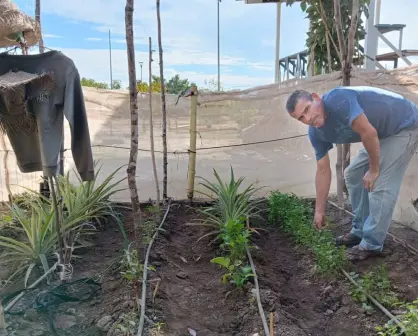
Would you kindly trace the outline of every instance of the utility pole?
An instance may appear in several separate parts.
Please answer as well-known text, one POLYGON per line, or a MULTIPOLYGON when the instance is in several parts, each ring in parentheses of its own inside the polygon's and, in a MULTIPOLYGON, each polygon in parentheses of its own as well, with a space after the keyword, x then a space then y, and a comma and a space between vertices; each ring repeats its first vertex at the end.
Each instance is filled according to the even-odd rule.
POLYGON ((277 2, 276 26, 276 41, 275 70, 275 83, 277 83, 281 81, 280 57, 280 44, 281 24, 281 2, 277 2))
POLYGON ((218 91, 220 91, 220 4, 221 0, 216 0, 217 2, 217 40, 218 48, 217 46, 218 52, 218 82, 217 87, 218 85, 218 91))
POLYGON ((142 83, 143 78, 142 73, 143 62, 139 62, 140 66, 140 80, 142 83))
POLYGON ((109 28, 109 53, 110 69, 110 89, 114 88, 113 87, 112 69, 112 55, 111 38, 111 32, 109 28))

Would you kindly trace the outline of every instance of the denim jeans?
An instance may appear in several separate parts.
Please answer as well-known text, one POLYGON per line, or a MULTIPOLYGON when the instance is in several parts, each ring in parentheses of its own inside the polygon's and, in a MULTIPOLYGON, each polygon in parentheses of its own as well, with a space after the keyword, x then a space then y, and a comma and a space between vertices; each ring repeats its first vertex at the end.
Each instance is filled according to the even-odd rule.
POLYGON ((351 233, 363 239, 360 244, 364 249, 382 251, 385 239, 391 223, 394 210, 398 197, 405 171, 411 159, 417 148, 418 142, 418 127, 406 129, 395 135, 380 140, 380 174, 375 182, 373 192, 368 192, 363 186, 363 178, 369 168, 369 157, 365 148, 361 149, 358 155, 346 169, 344 173, 347 188, 354 215, 351 233))

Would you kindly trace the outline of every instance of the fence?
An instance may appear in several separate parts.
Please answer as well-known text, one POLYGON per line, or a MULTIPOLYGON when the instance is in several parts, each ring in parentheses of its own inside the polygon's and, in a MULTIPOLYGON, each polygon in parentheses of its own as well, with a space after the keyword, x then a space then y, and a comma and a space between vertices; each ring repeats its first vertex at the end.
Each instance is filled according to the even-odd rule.
MULTIPOLYGON (((236 176, 246 176, 245 182, 265 187, 259 196, 266 195, 270 190, 279 189, 285 192, 293 192, 303 196, 315 196, 314 180, 316 165, 312 148, 306 135, 307 127, 289 117, 284 107, 287 96, 296 88, 303 88, 320 94, 341 84, 340 73, 305 78, 239 91, 202 93, 198 95, 196 186, 199 190, 199 176, 213 180, 213 168, 224 178, 229 178, 231 165, 236 176)), ((130 144, 130 125, 129 98, 127 92, 84 88, 84 92, 94 156, 103 167, 99 177, 99 182, 119 167, 128 164, 130 144)), ((167 95, 168 192, 169 196, 178 199, 186 198, 187 193, 190 99, 167 95)), ((384 72, 380 71, 368 73, 357 70, 353 73, 352 85, 369 85, 388 89, 399 93, 418 104, 418 66, 384 72)), ((137 179, 141 200, 155 199, 155 189, 150 150, 148 94, 139 94, 139 149, 137 179)), ((407 171, 395 215, 396 220, 404 222, 416 221, 417 215, 410 200, 418 197, 418 182, 416 178, 417 157, 414 157, 407 171)), ((8 163, 13 193, 22 192, 21 186, 37 189, 41 174, 21 174, 16 166, 13 153, 9 152, 8 163)), ((162 186, 162 172, 161 103, 159 94, 152 94, 155 144, 159 181, 162 186)), ((3 164, 0 170, 1 187, 0 198, 7 200, 7 191, 5 187, 5 173, 3 164)), ((74 166, 70 150, 65 151, 65 171, 72 170, 74 166)), ((129 190, 117 194, 114 200, 130 202, 129 190)), ((65 148, 70 149, 71 136, 67 125, 65 131, 65 148)), ((126 177, 126 166, 118 172, 117 178, 126 177)), ((355 144, 352 150, 352 155, 356 154, 361 145, 355 144)), ((334 166, 336 158, 336 149, 330 152, 334 166)), ((330 192, 336 189, 335 173, 330 192)), ((4 164, 5 153, 3 149, 0 159, 4 164)))

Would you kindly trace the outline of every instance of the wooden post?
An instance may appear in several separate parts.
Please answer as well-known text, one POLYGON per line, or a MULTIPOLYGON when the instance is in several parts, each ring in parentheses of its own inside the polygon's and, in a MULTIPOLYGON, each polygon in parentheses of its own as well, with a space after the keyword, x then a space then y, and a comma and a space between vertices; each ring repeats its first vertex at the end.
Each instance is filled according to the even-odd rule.
POLYGON ((193 85, 191 89, 191 98, 190 121, 190 127, 189 125, 190 133, 189 160, 188 173, 188 186, 187 197, 191 203, 192 202, 194 193, 194 183, 196 171, 195 172, 196 164, 196 149, 197 127, 197 98, 198 94, 197 87, 193 85))

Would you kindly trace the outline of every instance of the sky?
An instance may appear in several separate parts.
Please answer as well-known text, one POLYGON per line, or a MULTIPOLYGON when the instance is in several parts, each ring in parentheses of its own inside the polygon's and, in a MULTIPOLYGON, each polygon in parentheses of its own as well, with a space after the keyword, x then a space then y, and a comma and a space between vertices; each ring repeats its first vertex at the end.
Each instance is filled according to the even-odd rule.
MULTIPOLYGON (((45 47, 60 50, 74 61, 82 77, 110 83, 109 39, 109 28, 111 33, 113 79, 121 80, 124 87, 128 86, 128 71, 125 32, 125 0, 41 0, 41 16, 45 47)), ((223 0, 220 4, 220 26, 221 84, 226 89, 242 89, 274 82, 275 43, 276 39, 276 4, 247 4, 243 1, 223 0)), ((163 47, 164 77, 168 79, 176 74, 200 85, 211 79, 217 80, 217 0, 161 0, 162 41, 163 47)), ((134 14, 134 31, 137 80, 141 79, 141 68, 139 62, 143 62, 142 77, 144 81, 148 81, 148 38, 152 37, 152 48, 155 52, 153 58, 152 73, 159 76, 159 64, 155 0, 136 0, 134 14)), ((412 33, 417 26, 415 22, 418 11, 418 0, 381 0, 381 23, 406 24, 403 40, 403 49, 418 49, 418 34, 412 33)), ((308 23, 298 4, 288 7, 282 4, 280 58, 304 50, 308 23)), ((22 11, 34 16, 35 0, 14 0, 22 11)), ((398 33, 391 33, 386 35, 394 45, 398 46, 398 33)), ((379 45, 379 53, 392 51, 380 40, 379 45)), ((418 63, 418 59, 411 59, 414 63, 418 63)), ((406 65, 400 61, 400 66, 406 65)))

